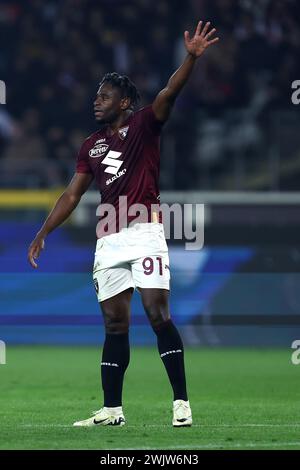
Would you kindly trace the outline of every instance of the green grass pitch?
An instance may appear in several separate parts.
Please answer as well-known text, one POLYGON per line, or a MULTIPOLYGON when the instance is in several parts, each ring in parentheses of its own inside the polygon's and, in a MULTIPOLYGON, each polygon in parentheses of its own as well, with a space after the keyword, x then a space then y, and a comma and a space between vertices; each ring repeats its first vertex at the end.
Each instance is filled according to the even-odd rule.
POLYGON ((299 381, 300 367, 291 364, 291 350, 191 349, 186 349, 186 366, 190 400, 192 406, 194 425, 190 428, 174 429, 171 424, 172 416, 172 394, 164 369, 156 349, 131 348, 131 361, 125 377, 123 406, 127 422, 125 427, 72 428, 72 422, 89 417, 91 411, 98 409, 102 406, 102 392, 100 386, 100 349, 79 347, 75 348, 37 347, 7 347, 7 365, 0 365, 0 449, 173 449, 177 450, 222 449, 300 449, 300 392, 299 381))

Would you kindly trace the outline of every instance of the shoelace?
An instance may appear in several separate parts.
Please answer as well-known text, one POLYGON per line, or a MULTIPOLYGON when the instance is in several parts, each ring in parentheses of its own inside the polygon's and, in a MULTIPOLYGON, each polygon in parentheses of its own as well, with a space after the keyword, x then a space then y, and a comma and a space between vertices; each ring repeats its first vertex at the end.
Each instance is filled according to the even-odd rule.
POLYGON ((184 415, 187 411, 189 407, 188 406, 188 405, 182 402, 177 404, 176 404, 174 408, 174 412, 178 413, 176 414, 184 415))
POLYGON ((186 403, 182 402, 178 403, 177 403, 174 408, 176 410, 182 407, 182 408, 187 409, 188 409, 188 405, 186 403))

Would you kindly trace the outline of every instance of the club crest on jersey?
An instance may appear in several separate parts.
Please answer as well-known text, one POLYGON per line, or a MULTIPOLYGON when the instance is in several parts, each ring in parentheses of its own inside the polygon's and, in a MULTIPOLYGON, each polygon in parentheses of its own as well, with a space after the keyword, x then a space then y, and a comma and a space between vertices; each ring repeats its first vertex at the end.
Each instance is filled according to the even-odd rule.
POLYGON ((120 138, 123 140, 126 138, 128 132, 129 126, 125 126, 127 127, 120 128, 118 132, 120 138))
POLYGON ((107 150, 109 146, 108 144, 100 143, 97 141, 94 146, 89 152, 89 156, 92 158, 96 158, 101 156, 104 155, 107 150))

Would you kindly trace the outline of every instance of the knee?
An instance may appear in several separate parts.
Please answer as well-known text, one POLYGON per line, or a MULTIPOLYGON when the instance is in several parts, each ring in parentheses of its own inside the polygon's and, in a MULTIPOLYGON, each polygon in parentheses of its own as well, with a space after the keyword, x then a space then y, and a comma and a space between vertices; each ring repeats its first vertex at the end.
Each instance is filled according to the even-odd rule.
POLYGON ((152 299, 154 300, 149 300, 145 302, 144 303, 144 308, 145 310, 151 325, 154 330, 158 328, 164 323, 168 320, 170 319, 170 315, 169 311, 168 304, 164 302, 157 299, 152 299))
POLYGON ((107 334, 115 334, 128 333, 129 329, 129 320, 127 315, 122 312, 119 312, 107 311, 103 314, 104 318, 105 330, 107 334))

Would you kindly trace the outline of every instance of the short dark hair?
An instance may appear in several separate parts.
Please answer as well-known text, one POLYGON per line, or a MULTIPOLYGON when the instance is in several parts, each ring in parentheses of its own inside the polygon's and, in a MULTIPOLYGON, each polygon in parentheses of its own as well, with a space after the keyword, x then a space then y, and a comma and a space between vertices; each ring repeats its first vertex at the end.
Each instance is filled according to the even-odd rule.
POLYGON ((100 86, 105 83, 109 83, 113 87, 119 88, 122 98, 129 97, 131 102, 130 108, 134 108, 140 100, 140 95, 135 85, 126 75, 122 75, 115 72, 105 74, 101 81, 99 85, 100 86))

